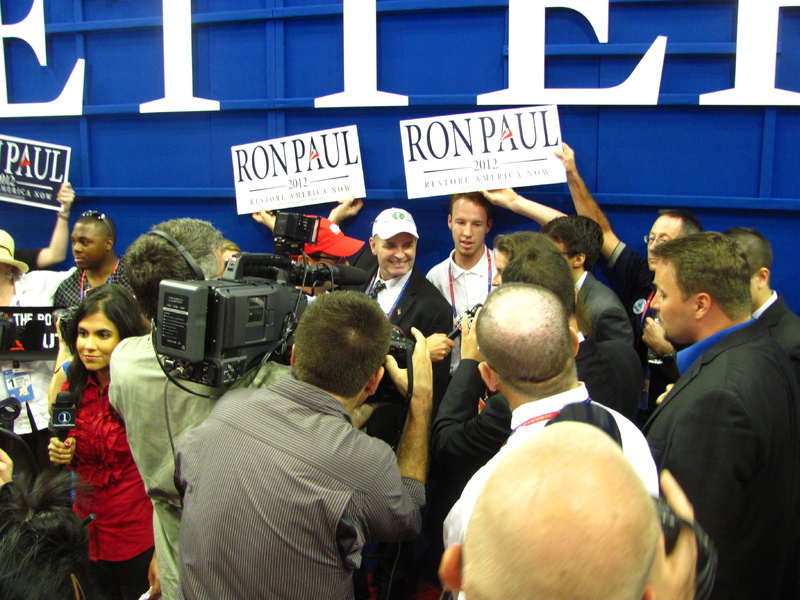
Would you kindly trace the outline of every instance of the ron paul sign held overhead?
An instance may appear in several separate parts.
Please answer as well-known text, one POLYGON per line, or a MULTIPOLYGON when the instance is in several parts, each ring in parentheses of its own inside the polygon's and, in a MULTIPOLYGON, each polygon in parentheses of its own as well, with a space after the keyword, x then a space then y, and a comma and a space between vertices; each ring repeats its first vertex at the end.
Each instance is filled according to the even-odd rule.
POLYGON ((263 208, 270 210, 346 199, 350 197, 363 198, 366 194, 357 131, 354 126, 303 134, 231 147, 238 214, 253 213, 263 208))
POLYGON ((31 205, 60 211, 61 206, 56 197, 61 184, 66 181, 69 165, 71 148, 67 147, 30 140, 0 135, 0 200, 31 205))
POLYGON ((417 198, 464 192, 566 182, 566 174, 560 160, 553 153, 561 148, 561 137, 557 106, 539 106, 513 109, 409 120, 400 123, 408 198, 417 198))

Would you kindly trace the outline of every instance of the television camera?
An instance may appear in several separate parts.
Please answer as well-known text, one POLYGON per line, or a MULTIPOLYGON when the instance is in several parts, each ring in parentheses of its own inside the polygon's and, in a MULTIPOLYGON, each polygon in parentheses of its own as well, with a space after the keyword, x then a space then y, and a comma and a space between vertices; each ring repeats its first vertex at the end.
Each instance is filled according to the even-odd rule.
MULTIPOLYGON (((220 280, 183 281, 165 280, 160 283, 158 316, 155 326, 155 344, 157 353, 166 357, 164 365, 173 377, 215 387, 230 384, 241 378, 259 359, 268 358, 287 364, 294 328, 309 300, 298 287, 313 286, 329 281, 336 285, 357 285, 366 281, 366 274, 361 270, 350 266, 321 264, 314 266, 276 254, 240 253, 230 258, 220 280)), ((316 230, 306 222, 303 231, 316 230)))

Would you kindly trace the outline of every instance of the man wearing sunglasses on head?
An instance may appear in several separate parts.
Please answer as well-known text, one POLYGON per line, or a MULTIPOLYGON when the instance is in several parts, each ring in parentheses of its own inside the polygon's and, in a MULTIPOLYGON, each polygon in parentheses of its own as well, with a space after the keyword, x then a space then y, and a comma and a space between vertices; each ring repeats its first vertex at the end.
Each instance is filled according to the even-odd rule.
POLYGON ((71 237, 71 246, 77 270, 58 287, 54 299, 54 305, 59 308, 79 305, 89 289, 107 283, 117 283, 132 291, 125 273, 124 257, 118 257, 113 250, 116 239, 116 228, 110 217, 97 211, 85 211, 74 225, 71 237))

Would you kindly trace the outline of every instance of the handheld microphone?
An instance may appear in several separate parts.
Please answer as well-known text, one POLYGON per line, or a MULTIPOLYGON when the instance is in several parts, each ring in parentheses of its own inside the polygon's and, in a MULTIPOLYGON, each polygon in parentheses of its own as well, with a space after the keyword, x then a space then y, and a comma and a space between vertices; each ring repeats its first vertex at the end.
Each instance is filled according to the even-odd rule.
POLYGON ((478 310, 482 307, 482 303, 479 303, 462 313, 457 320, 457 324, 455 328, 447 335, 447 338, 453 341, 461 335, 461 329, 460 322, 465 316, 468 317, 468 323, 471 325, 478 310))
POLYGON ((51 428, 60 441, 64 442, 67 438, 70 430, 75 427, 77 407, 76 406, 75 396, 70 392, 64 391, 58 393, 51 410, 51 428))

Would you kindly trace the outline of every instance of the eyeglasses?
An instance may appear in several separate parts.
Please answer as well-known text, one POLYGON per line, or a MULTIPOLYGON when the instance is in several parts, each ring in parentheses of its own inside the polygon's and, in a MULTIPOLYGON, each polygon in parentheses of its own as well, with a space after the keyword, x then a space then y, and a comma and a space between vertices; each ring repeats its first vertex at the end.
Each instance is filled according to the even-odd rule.
POLYGON ((671 239, 667 237, 657 237, 650 235, 645 235, 643 238, 644 242, 649 246, 650 245, 658 246, 665 242, 671 241, 671 239))
POLYGON ((115 227, 109 218, 105 214, 95 210, 89 210, 84 212, 80 216, 80 218, 88 217, 89 218, 94 218, 98 220, 103 222, 107 228, 111 236, 115 241, 116 237, 116 231, 115 227))

